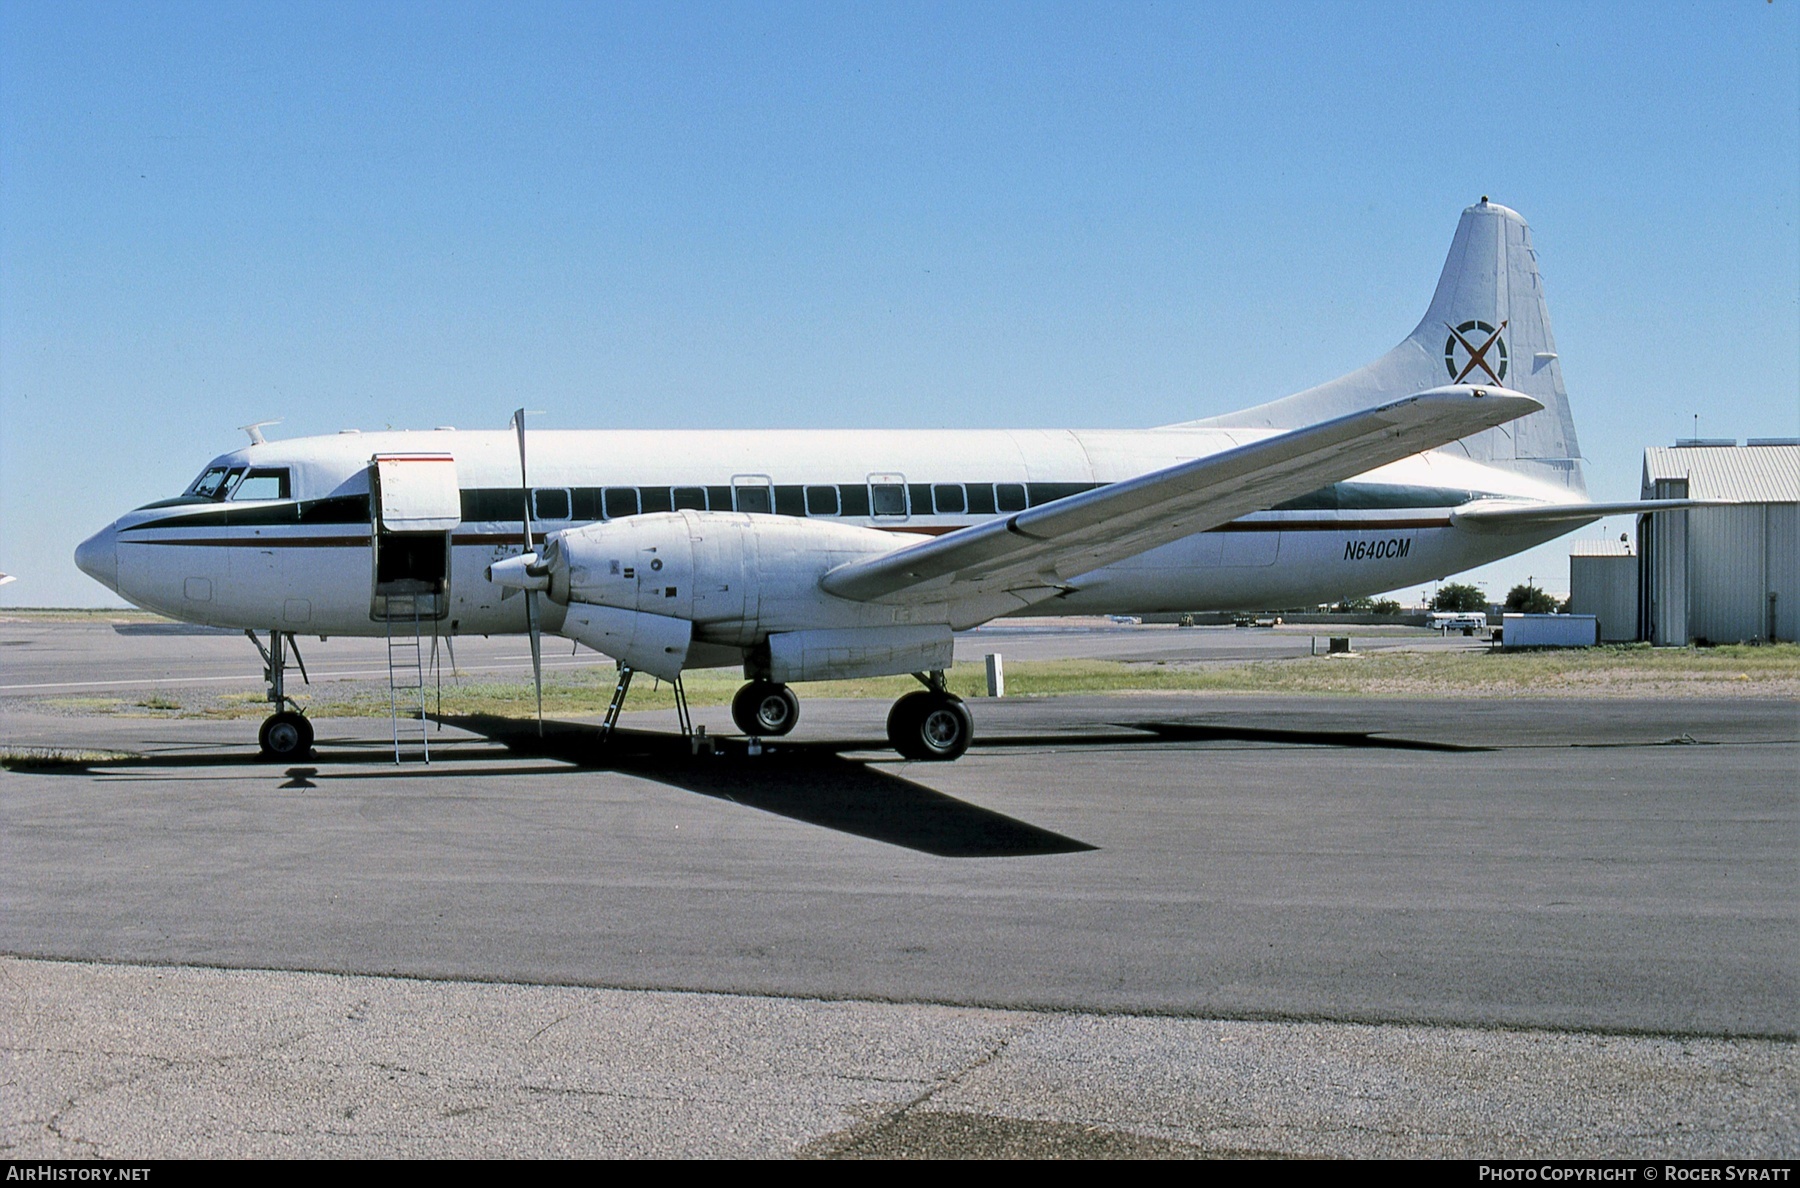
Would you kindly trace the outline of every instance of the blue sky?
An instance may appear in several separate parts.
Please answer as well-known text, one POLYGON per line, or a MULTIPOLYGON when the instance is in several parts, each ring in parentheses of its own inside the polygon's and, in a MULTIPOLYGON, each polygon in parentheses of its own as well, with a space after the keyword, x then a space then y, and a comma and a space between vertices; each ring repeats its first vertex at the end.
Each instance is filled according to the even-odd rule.
MULTIPOLYGON (((1486 193, 1531 221, 1595 497, 1635 497, 1643 447, 1691 435, 1757 437, 1800 434, 1800 28, 1792 0, 1670 5, 885 5, 89 4, 0 2, 0 569, 20 574, 0 605, 109 605, 113 596, 73 568, 73 545, 125 509, 179 491, 208 458, 245 440, 234 426, 279 416, 278 435, 447 424, 497 428, 523 403, 548 427, 1148 426, 1246 407, 1342 374, 1403 338, 1423 312, 1461 209, 1486 193)), ((1566 541, 1480 574, 1493 590, 1529 575, 1566 588, 1566 541)))

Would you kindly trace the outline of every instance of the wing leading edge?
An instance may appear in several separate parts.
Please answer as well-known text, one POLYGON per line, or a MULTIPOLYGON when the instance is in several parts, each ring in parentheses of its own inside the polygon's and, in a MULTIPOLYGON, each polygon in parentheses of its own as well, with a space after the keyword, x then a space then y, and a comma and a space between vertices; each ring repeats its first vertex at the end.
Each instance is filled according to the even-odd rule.
POLYGON ((824 591, 853 600, 920 603, 968 599, 1012 591, 1042 591, 1029 601, 1049 594, 1071 578, 1316 489, 1539 410, 1540 402, 1514 390, 1464 385, 1439 388, 1156 471, 833 569, 820 580, 824 591))

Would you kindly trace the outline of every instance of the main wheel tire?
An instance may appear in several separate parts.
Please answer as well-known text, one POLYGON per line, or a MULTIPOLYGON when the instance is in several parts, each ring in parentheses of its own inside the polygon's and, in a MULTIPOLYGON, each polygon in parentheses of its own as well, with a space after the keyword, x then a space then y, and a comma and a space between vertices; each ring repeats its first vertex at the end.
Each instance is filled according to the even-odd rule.
POLYGON ((890 710, 887 726, 890 742, 903 757, 923 761, 951 761, 965 753, 972 740, 973 726, 971 714, 961 699, 948 694, 919 691, 901 697, 890 710))
POLYGON ((305 758, 310 753, 314 740, 314 730, 309 720, 299 713, 284 711, 272 715, 264 721, 259 732, 259 741, 263 758, 280 761, 305 758))
POLYGON ((732 715, 734 722, 744 734, 759 737, 778 737, 792 732, 799 718, 798 698, 787 685, 768 681, 753 681, 742 688, 732 700, 732 715))

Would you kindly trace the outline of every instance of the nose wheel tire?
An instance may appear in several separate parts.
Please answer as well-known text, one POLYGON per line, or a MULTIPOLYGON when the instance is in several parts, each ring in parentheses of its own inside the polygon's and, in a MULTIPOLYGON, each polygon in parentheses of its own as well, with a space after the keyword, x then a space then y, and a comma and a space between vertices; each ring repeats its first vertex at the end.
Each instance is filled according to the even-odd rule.
POLYGON ((959 757, 969 748, 973 730, 972 717, 961 699, 949 694, 920 691, 905 695, 892 706, 887 723, 888 736, 895 749, 905 758, 927 761, 949 761, 959 757))
POLYGON ((744 734, 759 737, 777 737, 789 733, 797 723, 799 712, 798 699, 787 685, 768 681, 754 681, 742 687, 732 701, 732 720, 744 734))
POLYGON ((304 758, 310 753, 314 740, 314 730, 309 720, 300 714, 288 710, 273 715, 264 721, 259 732, 259 740, 262 758, 279 761, 304 758))

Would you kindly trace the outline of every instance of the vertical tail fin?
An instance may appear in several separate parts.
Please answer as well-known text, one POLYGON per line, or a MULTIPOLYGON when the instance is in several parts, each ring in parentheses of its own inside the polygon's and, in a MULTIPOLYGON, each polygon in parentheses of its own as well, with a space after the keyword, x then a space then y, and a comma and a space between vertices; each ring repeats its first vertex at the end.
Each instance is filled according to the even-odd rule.
POLYGON ((1194 426, 1296 428, 1449 383, 1492 383, 1526 393, 1545 405, 1541 411, 1443 447, 1480 461, 1519 470, 1583 495, 1586 491, 1574 425, 1553 339, 1540 273, 1528 226, 1517 212, 1484 199, 1464 210, 1430 306, 1410 336, 1380 359, 1339 379, 1247 411, 1188 423, 1194 426))

